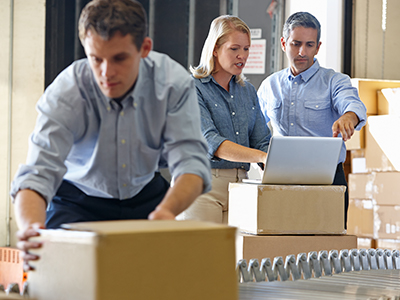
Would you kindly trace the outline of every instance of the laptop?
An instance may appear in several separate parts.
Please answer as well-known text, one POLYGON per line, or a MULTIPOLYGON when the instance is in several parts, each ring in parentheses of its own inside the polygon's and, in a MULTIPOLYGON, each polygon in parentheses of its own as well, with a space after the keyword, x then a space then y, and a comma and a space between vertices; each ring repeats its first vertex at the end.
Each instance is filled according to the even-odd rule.
POLYGON ((264 170, 263 175, 261 179, 244 179, 242 182, 264 184, 284 184, 307 185, 329 185, 333 183, 343 142, 342 137, 315 137, 293 136, 273 136, 270 141, 267 159, 264 170))

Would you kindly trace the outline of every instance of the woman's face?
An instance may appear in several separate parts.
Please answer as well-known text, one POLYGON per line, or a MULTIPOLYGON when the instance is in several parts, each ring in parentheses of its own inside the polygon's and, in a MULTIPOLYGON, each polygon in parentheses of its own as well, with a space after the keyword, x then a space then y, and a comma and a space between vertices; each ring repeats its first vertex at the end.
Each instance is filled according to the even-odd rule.
POLYGON ((215 71, 220 74, 217 76, 223 76, 225 75, 231 77, 234 75, 240 75, 242 71, 245 66, 248 56, 249 56, 250 40, 249 36, 245 33, 238 31, 233 31, 228 37, 227 41, 219 47, 214 50, 213 54, 215 58, 215 71))

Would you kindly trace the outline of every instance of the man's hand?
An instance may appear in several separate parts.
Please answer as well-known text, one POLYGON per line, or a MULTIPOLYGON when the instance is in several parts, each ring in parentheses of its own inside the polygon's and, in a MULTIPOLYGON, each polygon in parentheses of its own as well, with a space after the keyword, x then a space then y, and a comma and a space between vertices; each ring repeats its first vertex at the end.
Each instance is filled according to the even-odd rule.
POLYGON ((39 229, 44 229, 43 225, 39 223, 35 223, 24 230, 19 230, 17 233, 18 242, 16 247, 22 251, 22 258, 24 262, 23 267, 25 271, 33 270, 34 268, 29 265, 29 261, 39 260, 39 256, 33 254, 29 252, 30 249, 34 249, 41 248, 42 243, 38 242, 29 242, 29 238, 41 235, 38 232, 39 229))
POLYGON ((175 220, 175 216, 170 210, 162 208, 156 208, 148 217, 149 220, 175 220))
POLYGON ((348 112, 343 115, 334 123, 332 127, 333 137, 337 137, 340 133, 341 134, 344 141, 345 141, 349 140, 354 133, 355 128, 359 122, 359 120, 357 116, 354 112, 348 112))

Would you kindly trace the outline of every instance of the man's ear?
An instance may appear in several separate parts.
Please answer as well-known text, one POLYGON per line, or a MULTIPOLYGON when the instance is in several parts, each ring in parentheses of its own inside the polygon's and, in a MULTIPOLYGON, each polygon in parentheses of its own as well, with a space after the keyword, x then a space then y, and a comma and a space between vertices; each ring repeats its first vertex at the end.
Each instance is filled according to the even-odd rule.
POLYGON ((318 54, 321 44, 321 42, 319 42, 316 48, 316 52, 315 55, 318 54))
POLYGON ((286 42, 284 38, 285 37, 281 37, 280 42, 281 40, 281 47, 284 52, 286 52, 286 42))
POLYGON ((141 49, 141 58, 143 58, 147 57, 149 53, 152 49, 152 45, 153 43, 151 38, 149 37, 145 37, 142 44, 141 49))

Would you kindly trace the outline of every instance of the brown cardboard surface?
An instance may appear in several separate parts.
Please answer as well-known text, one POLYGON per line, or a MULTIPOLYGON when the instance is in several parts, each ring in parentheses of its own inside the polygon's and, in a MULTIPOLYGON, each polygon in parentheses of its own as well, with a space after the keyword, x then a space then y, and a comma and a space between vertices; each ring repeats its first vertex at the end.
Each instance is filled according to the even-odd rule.
POLYGON ((350 139, 345 142, 346 148, 348 150, 354 150, 361 149, 365 147, 365 127, 364 127, 359 131, 355 131, 353 135, 350 139))
POLYGON ((370 173, 351 173, 348 177, 349 198, 352 199, 372 199, 372 192, 374 175, 370 173))
POLYGON ((360 98, 367 108, 367 114, 374 115, 378 114, 377 92, 385 88, 393 88, 400 87, 400 81, 386 80, 365 79, 357 78, 352 78, 351 81, 353 86, 358 88, 360 98))
POLYGON ((389 114, 389 105, 387 100, 385 96, 383 95, 382 90, 378 91, 377 90, 377 95, 378 115, 385 115, 389 114))
POLYGON ((229 204, 228 219, 229 225, 236 226, 243 232, 255 234, 344 234, 344 195, 345 187, 339 186, 312 186, 290 185, 262 185, 242 183, 230 183, 229 188, 229 204))
MULTIPOLYGON (((8 295, 4 292, 0 291, 0 300, 18 300, 27 299, 22 296, 21 296, 17 293, 8 294, 8 295)), ((32 300, 34 300, 36 299, 30 298, 28 299, 32 300)))
POLYGON ((274 257, 282 256, 285 259, 287 255, 296 255, 302 253, 307 253, 311 251, 332 250, 352 249, 357 248, 357 237, 352 235, 304 235, 267 235, 259 236, 244 234, 242 233, 237 236, 236 247, 236 259, 246 259, 248 263, 249 260, 254 258, 259 260, 260 263, 263 258, 270 258, 272 261, 274 257))
POLYGON ((396 136, 394 131, 398 128, 400 128, 400 116, 382 115, 380 116, 372 116, 368 117, 368 122, 366 130, 366 147, 365 151, 366 167, 369 172, 374 171, 400 171, 400 139, 396 136))
POLYGON ((36 270, 28 275, 30 295, 42 300, 52 299, 71 300, 138 299, 237 299, 237 278, 235 268, 235 240, 236 228, 223 225, 196 221, 116 221, 70 224, 76 230, 43 230, 38 240, 44 241, 44 246, 36 252, 42 257, 35 265, 36 270))
POLYGON ((394 206, 374 205, 374 239, 400 239, 400 206, 394 206))
POLYGON ((360 249, 372 249, 376 248, 376 240, 371 238, 369 238, 357 237, 357 248, 360 249))
POLYGON ((399 250, 400 250, 400 240, 388 239, 376 239, 375 241, 375 245, 378 250, 378 248, 382 249, 399 250))
POLYGON ((372 200, 360 200, 350 199, 349 202, 348 218, 347 229, 347 233, 350 234, 355 235, 359 237, 374 237, 374 215, 373 204, 372 200))
POLYGON ((400 205, 400 172, 373 172, 372 175, 374 176, 372 190, 372 197, 375 202, 373 203, 380 205, 400 205))

